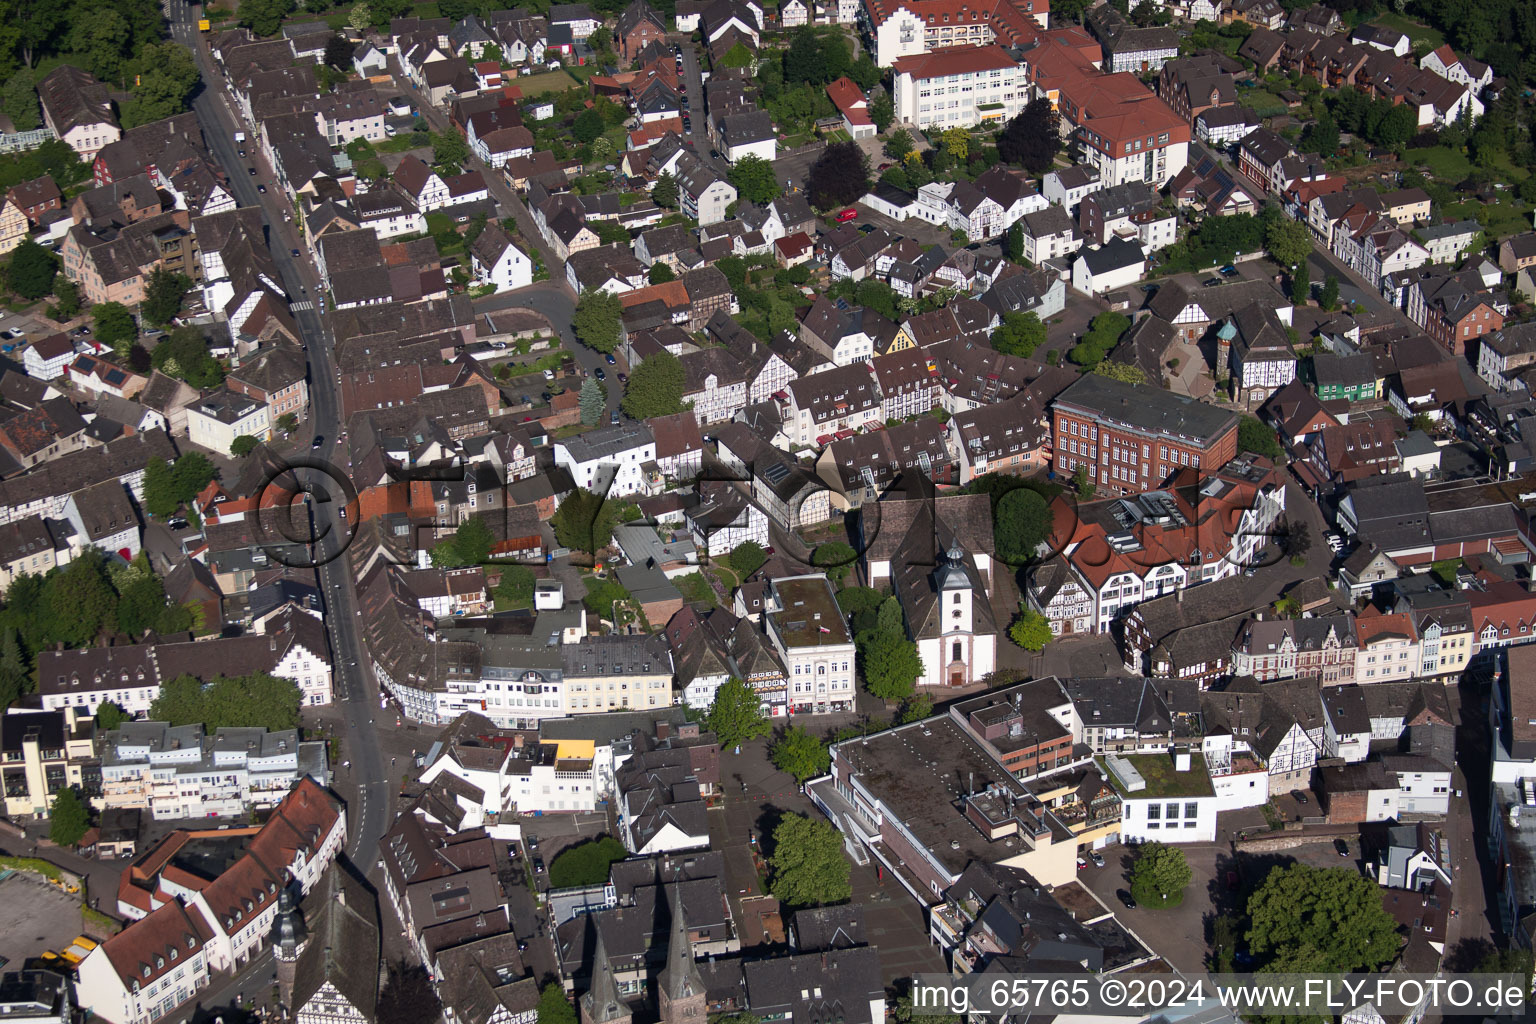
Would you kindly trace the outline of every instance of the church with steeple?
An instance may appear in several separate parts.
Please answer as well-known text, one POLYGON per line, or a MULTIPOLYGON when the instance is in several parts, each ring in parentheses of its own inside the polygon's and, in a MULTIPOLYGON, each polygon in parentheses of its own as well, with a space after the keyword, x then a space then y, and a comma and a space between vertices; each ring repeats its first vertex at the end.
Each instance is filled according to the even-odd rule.
POLYGON ((684 918, 681 885, 675 887, 666 963, 657 980, 658 1013, 661 1024, 705 1024, 707 1003, 705 985, 694 958, 692 941, 684 918))
POLYGON ((338 863, 334 863, 300 906, 288 889, 281 891, 273 936, 281 1007, 295 1024, 370 1024, 377 1019, 377 1004, 380 987, 380 936, 377 901, 364 883, 338 863))
POLYGON ((928 686, 964 686, 981 681, 996 668, 997 626, 990 599, 987 578, 971 553, 963 549, 954 533, 942 522, 936 524, 939 544, 918 533, 892 563, 899 567, 894 574, 895 594, 903 610, 908 633, 916 643, 924 669, 918 684, 928 686))

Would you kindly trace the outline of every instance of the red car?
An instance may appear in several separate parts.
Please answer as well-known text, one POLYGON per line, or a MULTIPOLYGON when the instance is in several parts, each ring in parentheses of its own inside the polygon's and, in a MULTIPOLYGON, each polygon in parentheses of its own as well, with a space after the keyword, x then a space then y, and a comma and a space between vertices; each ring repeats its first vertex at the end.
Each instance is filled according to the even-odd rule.
POLYGON ((839 212, 836 216, 837 223, 845 223, 856 219, 858 215, 858 211, 854 208, 848 208, 839 212))

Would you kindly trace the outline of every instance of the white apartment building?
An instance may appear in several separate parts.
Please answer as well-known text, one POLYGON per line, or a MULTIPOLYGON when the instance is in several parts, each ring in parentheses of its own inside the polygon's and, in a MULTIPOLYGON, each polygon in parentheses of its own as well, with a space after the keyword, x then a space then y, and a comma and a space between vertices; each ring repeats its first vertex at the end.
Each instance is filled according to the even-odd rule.
POLYGON ((103 806, 147 809, 156 820, 243 816, 253 809, 276 806, 305 774, 328 786, 328 768, 324 742, 299 742, 297 730, 272 732, 257 728, 224 728, 206 736, 200 724, 173 727, 164 722, 130 722, 100 737, 103 806))
POLYGON ((237 437, 249 436, 261 441, 269 439, 271 432, 270 408, 267 404, 227 389, 220 389, 204 397, 187 409, 188 439, 192 442, 229 458, 234 457, 230 447, 237 437))
POLYGON ((855 645, 826 575, 811 575, 772 580, 768 605, 763 616, 769 637, 788 673, 788 702, 791 713, 825 713, 852 709, 854 701, 855 645))
POLYGON ((555 464, 567 468, 578 486, 614 497, 638 493, 644 489, 644 477, 641 466, 656 459, 656 447, 653 435, 644 423, 630 422, 602 428, 558 442, 554 448, 555 464))
POLYGON ((954 47, 896 59, 894 98, 897 121, 924 129, 999 124, 1013 118, 1027 104, 1029 95, 1025 68, 999 46, 990 44, 954 47))

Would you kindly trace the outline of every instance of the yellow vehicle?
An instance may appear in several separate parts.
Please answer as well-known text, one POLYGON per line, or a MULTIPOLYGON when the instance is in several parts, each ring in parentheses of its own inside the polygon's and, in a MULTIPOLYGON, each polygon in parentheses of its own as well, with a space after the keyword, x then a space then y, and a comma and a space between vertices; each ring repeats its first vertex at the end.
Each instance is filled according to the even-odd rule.
POLYGON ((200 19, 198 23, 199 31, 206 32, 211 30, 211 21, 208 19, 200 19))

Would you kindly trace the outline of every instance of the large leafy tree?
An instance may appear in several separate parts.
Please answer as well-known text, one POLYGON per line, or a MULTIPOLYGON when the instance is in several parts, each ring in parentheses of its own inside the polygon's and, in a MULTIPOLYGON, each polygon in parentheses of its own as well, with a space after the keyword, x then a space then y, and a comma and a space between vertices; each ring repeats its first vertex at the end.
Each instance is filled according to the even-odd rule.
POLYGON ((351 69, 355 46, 344 36, 339 33, 333 33, 328 40, 324 53, 324 63, 328 66, 339 70, 346 71, 351 69))
POLYGON ((755 204, 766 204, 779 196, 782 190, 770 162, 754 155, 748 155, 737 161, 731 168, 728 175, 730 183, 737 189, 740 198, 755 204))
POLYGON ((1020 617, 1009 627, 1008 634, 1011 640, 1026 650, 1040 651, 1053 637, 1049 621, 1045 616, 1025 606, 1021 606, 1020 617))
POLYGON ((606 547, 612 541, 612 532, 618 516, 618 503, 605 500, 603 496, 579 487, 562 501, 551 521, 560 545, 594 554, 606 547))
POLYGON ((1090 325, 1090 329, 1068 353, 1068 360, 1080 366, 1091 368, 1104 359, 1131 325, 1129 318, 1115 311, 1104 311, 1095 316, 1090 325))
POLYGON ((850 865, 844 854, 841 834, 830 823, 791 813, 783 818, 773 831, 773 851, 770 861, 771 874, 770 891, 782 902, 794 908, 816 906, 847 901, 851 898, 850 865))
POLYGON ((628 854, 621 842, 611 836, 602 836, 564 849, 549 865, 549 885, 558 888, 603 884, 609 880, 611 864, 625 859, 628 854))
POLYGON ((457 528, 452 537, 437 544, 431 551, 431 558, 435 567, 448 568, 480 565, 488 559, 496 538, 481 517, 471 516, 457 528))
POLYGON ((725 558, 726 563, 743 579, 754 573, 765 563, 767 556, 762 546, 756 542, 748 540, 741 543, 734 547, 725 558))
POLYGON ((50 840, 58 846, 68 848, 77 845, 90 826, 89 806, 74 787, 66 787, 55 794, 53 804, 50 810, 50 840))
POLYGON ((13 251, 9 268, 9 282, 11 290, 25 299, 34 300, 51 294, 60 263, 53 253, 29 239, 24 239, 13 251))
POLYGON ((68 646, 77 647, 90 643, 105 629, 115 625, 116 595, 106 570, 106 558, 98 549, 90 548, 49 579, 46 594, 54 637, 68 646))
POLYGON ((144 512, 158 518, 166 518, 174 514, 179 504, 175 489, 171 467, 163 458, 153 457, 146 463, 142 486, 144 512))
POLYGON ((863 630, 856 638, 857 663, 870 693, 883 701, 901 700, 913 694, 917 678, 922 675, 923 667, 915 643, 906 636, 900 606, 890 598, 878 611, 875 628, 863 630), (889 614, 893 608, 896 615, 889 614))
POLYGON ((520 565, 508 565, 503 571, 495 591, 496 597, 517 607, 527 607, 532 604, 536 581, 536 577, 531 569, 520 565))
MULTIPOLYGON (((537 1009, 537 1024, 577 1024, 577 1014, 559 982, 550 982, 541 989, 537 1009)), ((419 1024, 419 1020, 405 1023, 406 1024, 419 1024)))
POLYGON ((210 730, 227 727, 258 727, 274 730, 292 729, 298 725, 301 692, 292 680, 258 672, 243 676, 212 676, 206 684, 193 676, 180 676, 168 681, 150 709, 150 717, 176 725, 200 723, 210 730))
POLYGON ((730 678, 718 688, 705 718, 708 729, 715 733, 721 749, 725 749, 768 734, 770 730, 769 718, 762 712, 760 699, 748 684, 737 678, 730 678))
POLYGON ((578 300, 572 319, 572 327, 578 339, 584 344, 600 352, 611 353, 617 348, 620 338, 623 305, 619 297, 605 291, 584 291, 578 300))
POLYGON ((871 99, 868 104, 869 114, 878 132, 882 133, 889 128, 895 117, 895 111, 893 99, 888 93, 882 92, 871 99))
POLYGON ((1275 261, 1286 267, 1294 267, 1309 255, 1313 247, 1310 231, 1306 223, 1286 218, 1275 218, 1269 224, 1265 232, 1264 243, 1267 250, 1275 261))
POLYGON ((128 349, 138 336, 138 326, 131 312, 123 304, 113 301, 96 304, 92 310, 95 326, 96 339, 103 344, 110 346, 120 357, 125 355, 128 349))
MULTIPOLYGON (((25 656, 22 650, 19 632, 15 626, 7 626, 0 638, 0 711, 12 704, 31 686, 31 677, 27 670, 25 656)), ((13 586, 6 596, 10 598, 20 589, 33 589, 24 586, 20 588, 13 586)), ((36 584, 36 577, 25 577, 36 584)))
MULTIPOLYGON (((441 1004, 426 970, 419 966, 409 966, 403 961, 390 966, 387 981, 379 993, 377 1003, 377 1024, 419 1024, 440 1019, 442 1011, 441 1004)), ((573 1024, 574 1017, 571 1022, 557 1022, 557 1024, 573 1024)))
POLYGON ((994 516, 995 550, 999 559, 1011 566, 1021 566, 1033 559, 1038 546, 1050 536, 1054 521, 1052 509, 1043 496, 1033 489, 1019 488, 1004 495, 998 503, 994 516))
POLYGON ((466 139, 456 130, 451 127, 432 135, 433 161, 436 168, 442 173, 448 175, 458 174, 469 158, 469 149, 466 139))
POLYGON ((131 99, 122 105, 122 118, 125 129, 163 119, 185 111, 201 77, 193 55, 187 47, 175 42, 146 45, 139 53, 135 63, 135 85, 131 99))
POLYGON ((657 178, 651 193, 652 200, 659 206, 668 209, 675 209, 679 202, 679 188, 676 180, 669 172, 665 172, 657 178))
POLYGON ((184 274, 172 272, 158 265, 151 273, 146 285, 145 299, 141 305, 141 313, 149 324, 162 327, 169 324, 181 310, 185 296, 192 286, 192 280, 184 274))
POLYGON ((993 332, 991 339, 994 350, 1028 359, 1047 339, 1047 327, 1034 311, 1021 312, 1010 312, 1003 315, 1002 322, 993 332))
POLYGON ((1239 421, 1238 444, 1240 450, 1277 459, 1281 454, 1281 448, 1276 437, 1274 430, 1252 415, 1244 415, 1239 421))
POLYGON ((239 6, 240 23, 250 29, 255 36, 262 37, 272 36, 277 33, 284 18, 294 10, 293 0, 242 0, 239 6))
POLYGON ((814 29, 805 26, 796 30, 784 57, 784 80, 791 83, 806 82, 820 85, 831 80, 827 69, 825 55, 820 39, 814 29))
POLYGON ((1373 970, 1393 960, 1401 945, 1395 920, 1384 910, 1377 885, 1353 870, 1341 868, 1322 869, 1299 863, 1283 868, 1274 868, 1248 902, 1249 930, 1246 938, 1253 953, 1280 961, 1306 960, 1317 965, 1308 969, 1331 973, 1373 970))
POLYGON ((681 411, 683 393, 686 383, 684 368, 677 357, 666 351, 662 351, 648 357, 630 376, 621 405, 627 415, 638 420, 646 420, 659 416, 671 415, 681 411))
POLYGON ((849 545, 842 541, 832 540, 817 546, 812 555, 812 565, 822 569, 835 586, 840 586, 853 569, 858 556, 856 551, 849 545))
POLYGON ((869 178, 867 157, 857 143, 849 141, 830 143, 809 170, 807 184, 811 202, 819 208, 824 209, 853 203, 867 193, 869 178))
POLYGON ((791 726, 781 734, 769 747, 770 758, 775 766, 793 777, 800 784, 826 773, 830 765, 830 755, 826 742, 803 728, 791 726))
POLYGON ((1050 169, 1061 148, 1061 118, 1051 106, 1051 101, 1041 98, 1033 101, 1010 120, 997 139, 997 158, 1012 164, 1020 164, 1030 173, 1043 173, 1050 169))
POLYGON ((196 325, 184 325, 174 329, 156 345, 151 357, 153 366, 169 376, 184 380, 194 387, 205 389, 217 387, 223 381, 223 368, 209 353, 207 341, 196 325))
POLYGON ((1153 908, 1177 906, 1183 900, 1183 892, 1193 877, 1182 849, 1153 841, 1139 846, 1129 876, 1132 894, 1138 903, 1153 908))

